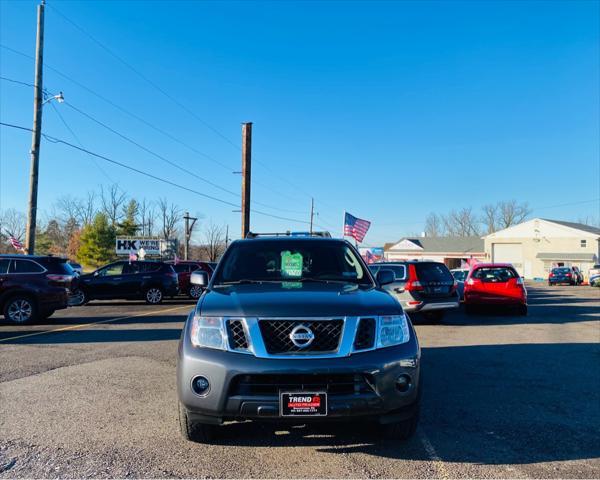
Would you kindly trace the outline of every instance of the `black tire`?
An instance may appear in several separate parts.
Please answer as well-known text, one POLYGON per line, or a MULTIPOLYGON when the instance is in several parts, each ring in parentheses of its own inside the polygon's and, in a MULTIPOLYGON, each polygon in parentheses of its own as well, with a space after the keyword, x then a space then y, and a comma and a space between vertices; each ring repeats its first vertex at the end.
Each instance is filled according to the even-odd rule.
POLYGON ((190 299, 197 300, 201 295, 203 290, 201 286, 197 285, 191 285, 189 289, 188 290, 188 295, 190 299))
POLYGON ((5 321, 15 324, 22 325, 32 323, 38 319, 38 309, 35 301, 30 296, 24 295, 15 295, 7 300, 4 305, 3 312, 5 321))
POLYGON ((469 305, 465 304, 465 312, 467 315, 471 315, 474 314, 474 307, 471 305, 469 305))
POLYGON ((83 306, 89 302, 89 296, 85 290, 77 288, 71 294, 68 301, 69 306, 83 306))
POLYGON ((201 443, 209 443, 214 439, 215 429, 215 425, 209 425, 191 421, 189 418, 186 410, 181 403, 178 403, 178 413, 180 429, 182 435, 186 440, 201 443))
POLYGON ((415 434, 419 419, 419 412, 418 408, 414 415, 407 419, 396 423, 381 425, 381 432, 383 437, 388 440, 405 441, 415 434))
POLYGON ((444 311, 442 310, 436 310, 438 311, 425 312, 424 311, 423 316, 427 321, 434 322, 441 322, 444 316, 444 311))
POLYGON ((526 305, 520 305, 518 308, 518 314, 521 316, 527 316, 528 312, 528 306, 526 305))
POLYGON ((152 286, 154 287, 149 287, 145 290, 144 294, 144 298, 147 304, 156 305, 161 304, 164 298, 164 293, 160 287, 152 286))

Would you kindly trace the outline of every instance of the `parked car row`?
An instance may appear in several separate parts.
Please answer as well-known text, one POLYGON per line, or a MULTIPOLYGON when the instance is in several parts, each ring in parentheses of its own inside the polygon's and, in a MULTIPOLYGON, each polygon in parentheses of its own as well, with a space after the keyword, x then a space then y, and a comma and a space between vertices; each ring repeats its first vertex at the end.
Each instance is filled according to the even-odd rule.
POLYGON ((202 287, 190 283, 191 272, 199 270, 205 272, 209 278, 214 269, 206 262, 186 261, 171 262, 151 261, 117 261, 104 266, 88 274, 83 274, 80 265, 63 258, 51 256, 0 255, 0 310, 6 321, 22 324, 44 319, 50 317, 56 310, 83 305, 91 300, 124 299, 143 299, 149 304, 159 304, 167 297, 173 297, 181 294, 195 300, 202 294, 202 287))

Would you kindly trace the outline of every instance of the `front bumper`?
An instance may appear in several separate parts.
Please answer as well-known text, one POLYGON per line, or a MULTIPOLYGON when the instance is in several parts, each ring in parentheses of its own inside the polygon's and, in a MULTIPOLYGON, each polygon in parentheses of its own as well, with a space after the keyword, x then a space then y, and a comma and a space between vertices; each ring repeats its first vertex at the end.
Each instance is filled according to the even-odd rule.
MULTIPOLYGON (((411 327, 411 339, 407 344, 335 358, 320 359, 295 357, 288 359, 257 358, 252 355, 193 347, 184 334, 180 343, 177 370, 178 397, 190 416, 200 422, 218 424, 228 420, 257 419, 268 420, 311 421, 336 420, 358 417, 382 417, 381 421, 397 421, 409 416, 417 406, 420 380, 420 350, 414 332, 411 327), (240 381, 260 376, 273 379, 282 378, 288 392, 297 377, 318 383, 321 379, 339 376, 355 378, 356 382, 355 391, 345 392, 328 391, 328 415, 324 417, 280 417, 277 379, 273 385, 271 391, 258 394, 237 388, 240 381), (210 383, 210 389, 204 397, 195 394, 190 384, 197 374, 206 377, 210 383), (411 378, 410 387, 402 393, 396 386, 396 379, 403 373, 411 378)), ((298 391, 302 387, 301 383, 292 391, 298 391)))

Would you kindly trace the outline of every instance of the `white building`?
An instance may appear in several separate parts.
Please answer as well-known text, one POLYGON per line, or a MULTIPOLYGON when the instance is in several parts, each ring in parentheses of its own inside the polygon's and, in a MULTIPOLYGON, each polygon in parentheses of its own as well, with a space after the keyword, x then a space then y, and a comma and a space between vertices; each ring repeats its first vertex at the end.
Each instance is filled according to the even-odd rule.
POLYGON ((579 266, 587 280, 588 270, 597 262, 600 255, 600 229, 583 224, 536 218, 491 234, 484 237, 486 258, 493 262, 501 262, 512 263, 522 276, 528 279, 540 278, 546 279, 551 269, 557 266, 579 266))

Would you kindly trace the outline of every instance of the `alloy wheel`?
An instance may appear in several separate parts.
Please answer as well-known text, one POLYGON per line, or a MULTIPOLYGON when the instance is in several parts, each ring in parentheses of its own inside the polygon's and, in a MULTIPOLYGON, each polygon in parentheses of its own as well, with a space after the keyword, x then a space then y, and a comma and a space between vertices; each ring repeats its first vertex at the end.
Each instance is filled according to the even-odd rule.
POLYGON ((8 316, 10 320, 16 323, 24 323, 30 320, 33 314, 33 307, 30 301, 23 299, 15 299, 9 306, 7 312, 8 316))
POLYGON ((202 288, 200 286, 196 285, 195 285, 191 287, 189 293, 191 298, 192 297, 193 299, 197 299, 201 296, 202 292, 202 288))
POLYGON ((155 304, 160 303, 162 299, 162 293, 160 289, 158 288, 149 288, 146 294, 146 299, 148 303, 155 304))

